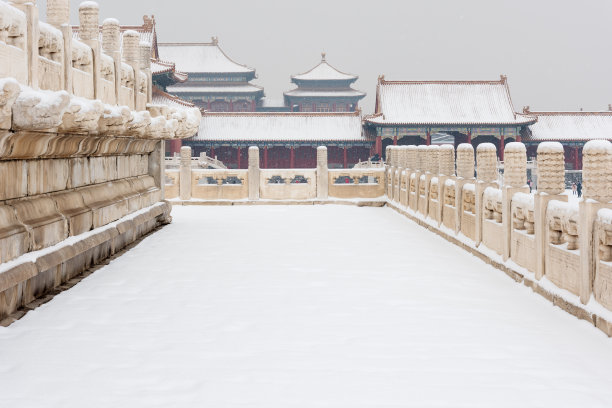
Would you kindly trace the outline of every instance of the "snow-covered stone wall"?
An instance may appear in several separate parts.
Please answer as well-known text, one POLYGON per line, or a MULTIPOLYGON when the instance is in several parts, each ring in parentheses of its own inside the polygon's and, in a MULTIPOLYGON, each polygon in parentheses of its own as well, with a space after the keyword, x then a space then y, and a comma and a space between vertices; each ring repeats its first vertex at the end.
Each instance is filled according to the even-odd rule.
POLYGON ((42 296, 161 224, 169 221, 170 205, 162 201, 164 192, 163 161, 163 140, 193 136, 199 127, 200 114, 197 109, 179 109, 151 104, 151 76, 147 64, 142 62, 142 44, 135 43, 130 33, 124 33, 123 56, 119 49, 119 26, 113 20, 103 25, 105 42, 116 48, 106 51, 99 43, 98 5, 92 1, 81 3, 79 39, 73 37, 69 22, 69 0, 48 0, 49 23, 39 22, 36 2, 0 2, 0 322, 21 307, 42 296), (121 67, 127 63, 135 80, 121 83, 121 67), (121 90, 128 87, 133 96, 119 105, 121 90))

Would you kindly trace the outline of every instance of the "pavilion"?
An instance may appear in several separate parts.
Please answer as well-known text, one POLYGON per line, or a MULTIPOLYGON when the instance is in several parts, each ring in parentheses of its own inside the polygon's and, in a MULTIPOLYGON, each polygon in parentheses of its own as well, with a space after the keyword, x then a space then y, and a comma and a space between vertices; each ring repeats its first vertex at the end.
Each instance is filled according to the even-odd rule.
POLYGON ((432 144, 432 135, 446 135, 453 138, 455 145, 465 142, 477 145, 483 142, 493 142, 503 161, 504 143, 511 141, 520 141, 522 129, 536 122, 536 117, 515 112, 510 95, 506 76, 502 75, 498 81, 386 81, 382 75, 378 80, 374 115, 366 116, 364 123, 367 133, 376 138, 375 153, 384 154, 386 145, 409 145, 432 144))
POLYGON ((326 60, 325 53, 322 53, 322 58, 320 63, 310 70, 302 74, 292 76, 291 81, 298 87, 284 93, 285 103, 291 111, 304 112, 350 112, 358 110, 358 102, 367 95, 363 92, 354 89, 350 86, 360 77, 356 75, 344 73, 329 64, 326 60))
POLYGON ((256 77, 255 69, 246 66, 235 62, 228 57, 219 46, 218 39, 214 36, 211 43, 158 43, 160 59, 166 61, 173 61, 176 65, 176 69, 189 75, 187 81, 168 86, 166 90, 170 93, 195 104, 202 110, 220 112, 254 112, 259 101, 264 95, 263 88, 249 82, 256 77))
POLYGON ((347 168, 362 160, 367 160, 373 141, 365 136, 362 129, 361 112, 341 113, 309 113, 263 112, 234 113, 204 112, 199 131, 197 136, 183 141, 183 145, 192 147, 195 157, 203 152, 222 161, 229 168, 247 168, 248 146, 258 146, 260 150, 260 164, 262 168, 312 168, 316 166, 316 150, 318 146, 327 146, 329 166, 333 168, 347 168))

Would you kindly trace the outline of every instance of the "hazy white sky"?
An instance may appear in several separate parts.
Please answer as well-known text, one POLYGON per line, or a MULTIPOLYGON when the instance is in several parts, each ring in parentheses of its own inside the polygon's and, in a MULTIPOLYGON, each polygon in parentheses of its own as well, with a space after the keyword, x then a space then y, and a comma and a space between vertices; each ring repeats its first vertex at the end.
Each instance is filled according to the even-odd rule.
MULTIPOLYGON (((283 91, 291 88, 289 75, 306 71, 319 62, 321 50, 327 52, 329 62, 341 70, 360 75, 355 87, 369 93, 362 105, 367 113, 373 109, 377 76, 384 73, 387 79, 416 80, 497 79, 501 73, 508 75, 515 109, 520 112, 525 104, 535 110, 604 110, 612 100, 612 83, 611 76, 612 0, 439 0, 405 1, 376 0, 368 2, 340 0, 248 0, 100 0, 101 18, 116 17, 124 24, 141 24, 143 14, 155 14, 160 42, 181 41, 189 42, 210 41, 210 36, 217 35, 223 49, 235 61, 256 68, 259 78, 253 82, 265 87, 266 96, 281 99, 283 91)), ((78 23, 78 1, 72 0, 72 23, 78 23)), ((38 0, 43 16, 46 1, 38 0)))

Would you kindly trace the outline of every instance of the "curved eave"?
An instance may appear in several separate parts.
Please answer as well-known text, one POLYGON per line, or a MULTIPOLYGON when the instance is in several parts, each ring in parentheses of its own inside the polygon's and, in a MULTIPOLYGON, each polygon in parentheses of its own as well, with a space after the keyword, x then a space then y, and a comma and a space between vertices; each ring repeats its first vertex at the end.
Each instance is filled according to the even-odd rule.
POLYGON ((490 126, 495 127, 526 126, 534 124, 538 120, 523 121, 499 123, 479 123, 475 122, 465 123, 444 123, 432 122, 416 123, 398 122, 378 121, 366 118, 364 122, 371 125, 386 126, 422 127, 430 126, 441 127, 485 127, 490 126))
POLYGON ((346 86, 349 86, 359 79, 356 75, 354 78, 348 79, 304 79, 296 78, 295 76, 291 76, 291 82, 297 85, 297 86, 318 83, 324 84, 329 83, 346 83, 346 86))

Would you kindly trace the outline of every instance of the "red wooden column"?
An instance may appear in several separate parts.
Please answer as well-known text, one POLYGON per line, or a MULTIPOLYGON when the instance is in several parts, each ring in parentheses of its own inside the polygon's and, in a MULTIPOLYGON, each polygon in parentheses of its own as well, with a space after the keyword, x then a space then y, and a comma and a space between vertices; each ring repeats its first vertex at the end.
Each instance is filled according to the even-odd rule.
POLYGON ((428 145, 428 147, 431 143, 431 134, 429 130, 428 130, 426 134, 426 145, 428 145))
POLYGON ((516 140, 516 142, 522 142, 522 139, 520 133, 517 133, 516 140))
POLYGON ((215 158, 215 151, 214 147, 211 147, 210 150, 210 157, 215 158))
POLYGON ((471 131, 470 129, 467 134, 467 143, 471 144, 472 140, 472 136, 471 131))
POLYGON ((500 136, 499 153, 499 158, 502 162, 504 159, 504 136, 502 135, 500 136))
POLYGON ((233 101, 230 101, 229 104, 229 111, 232 112, 234 111, 233 105, 233 101))
POLYGON ((343 150, 343 166, 344 168, 348 168, 348 158, 347 154, 348 148, 345 146, 343 150))
POLYGON ((578 147, 573 147, 574 170, 578 170, 579 162, 579 151, 578 147))
POLYGON ((174 139, 170 141, 170 155, 174 157, 174 153, 180 153, 180 151, 182 144, 182 140, 180 139, 174 139))
POLYGON ((397 144, 397 136, 394 136, 393 139, 393 145, 396 146, 397 144))
POLYGON ((268 168, 268 147, 266 146, 264 147, 263 158, 263 168, 268 168))
POLYGON ((375 153, 376 153, 380 156, 382 156, 382 138, 381 136, 377 136, 376 138, 375 147, 375 153))
POLYGON ((290 151, 290 168, 295 168, 295 151, 293 146, 291 146, 290 151))
POLYGON ((251 111, 255 112, 256 110, 256 104, 254 100, 252 101, 251 102, 251 111))
POLYGON ((237 147, 237 168, 240 169, 241 167, 241 148, 239 147, 237 147))

